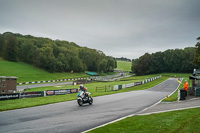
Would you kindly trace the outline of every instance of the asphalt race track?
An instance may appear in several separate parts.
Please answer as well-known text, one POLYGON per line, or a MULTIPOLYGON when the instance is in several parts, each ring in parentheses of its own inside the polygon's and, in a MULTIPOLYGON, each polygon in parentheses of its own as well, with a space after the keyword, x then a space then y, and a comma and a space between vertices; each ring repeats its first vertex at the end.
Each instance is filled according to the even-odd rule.
POLYGON ((76 101, 72 101, 53 104, 29 108, 13 110, 11 111, 0 112, 0 133, 37 133, 41 132, 50 133, 58 133, 62 132, 73 133, 78 133, 95 127, 128 115, 137 113, 138 112, 156 103, 171 93, 177 88, 179 84, 176 79, 171 78, 160 84, 152 88, 145 90, 135 91, 104 96, 97 97, 93 98, 94 100, 94 104, 89 106, 90 105, 86 105, 79 107, 76 101))

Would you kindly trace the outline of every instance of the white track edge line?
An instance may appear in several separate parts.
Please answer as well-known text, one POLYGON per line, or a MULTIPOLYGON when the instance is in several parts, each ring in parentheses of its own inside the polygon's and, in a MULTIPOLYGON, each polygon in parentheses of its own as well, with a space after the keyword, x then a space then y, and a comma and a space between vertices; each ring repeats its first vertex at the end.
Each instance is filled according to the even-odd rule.
POLYGON ((137 116, 148 115, 160 113, 162 113, 174 111, 182 110, 195 108, 199 108, 200 106, 192 106, 190 107, 180 108, 167 110, 159 111, 147 113, 140 114, 136 114, 137 116))

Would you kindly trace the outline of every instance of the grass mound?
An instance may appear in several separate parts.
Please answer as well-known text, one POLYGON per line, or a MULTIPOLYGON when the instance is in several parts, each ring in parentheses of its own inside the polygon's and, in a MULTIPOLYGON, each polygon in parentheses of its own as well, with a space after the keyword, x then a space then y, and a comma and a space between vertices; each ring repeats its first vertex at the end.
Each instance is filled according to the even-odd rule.
POLYGON ((131 71, 131 64, 132 66, 131 62, 125 61, 117 61, 117 68, 118 70, 127 71, 131 71))
POLYGON ((44 70, 38 68, 34 66, 21 62, 14 62, 2 60, 0 60, 0 76, 14 76, 18 77, 17 83, 24 82, 38 81, 43 80, 50 80, 65 79, 69 78, 84 77, 88 77, 88 75, 84 74, 76 73, 70 74, 72 73, 50 73, 44 70))

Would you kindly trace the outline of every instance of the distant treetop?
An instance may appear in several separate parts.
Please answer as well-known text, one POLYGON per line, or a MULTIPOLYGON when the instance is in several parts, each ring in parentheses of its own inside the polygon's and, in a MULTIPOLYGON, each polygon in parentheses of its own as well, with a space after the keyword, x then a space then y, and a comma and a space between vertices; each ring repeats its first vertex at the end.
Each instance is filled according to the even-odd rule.
POLYGON ((116 58, 116 60, 127 61, 131 62, 131 59, 125 58, 126 57, 122 57, 120 58, 116 58))

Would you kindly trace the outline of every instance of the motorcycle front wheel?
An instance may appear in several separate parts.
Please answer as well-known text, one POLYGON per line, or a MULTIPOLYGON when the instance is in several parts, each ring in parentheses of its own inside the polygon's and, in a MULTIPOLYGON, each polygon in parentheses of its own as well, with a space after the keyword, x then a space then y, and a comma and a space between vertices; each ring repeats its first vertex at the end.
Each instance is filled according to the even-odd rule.
POLYGON ((82 99, 78 99, 77 101, 80 107, 81 106, 83 105, 83 100, 82 99))
POLYGON ((90 105, 92 105, 93 101, 92 97, 88 98, 90 99, 89 102, 90 105))

